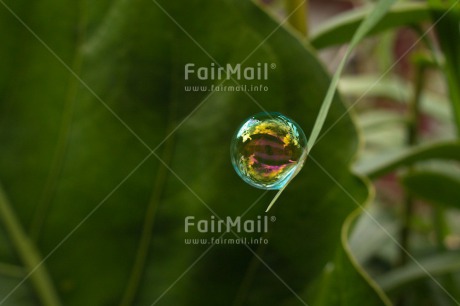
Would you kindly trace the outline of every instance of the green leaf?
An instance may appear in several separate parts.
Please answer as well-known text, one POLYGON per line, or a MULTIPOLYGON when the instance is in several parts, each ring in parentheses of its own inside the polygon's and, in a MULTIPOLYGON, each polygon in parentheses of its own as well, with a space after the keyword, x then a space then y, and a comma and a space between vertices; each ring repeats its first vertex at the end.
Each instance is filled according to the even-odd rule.
POLYGON ((413 194, 425 200, 435 204, 456 208, 460 208, 460 204, 458 200, 460 197, 460 175, 453 175, 446 171, 437 170, 437 171, 420 170, 412 172, 402 177, 402 182, 405 188, 413 194))
POLYGON ((445 142, 420 146, 402 151, 380 156, 370 160, 362 161, 354 166, 354 170, 358 173, 362 174, 374 179, 393 171, 399 168, 423 161, 433 159, 445 159, 460 160, 460 143, 457 141, 453 141, 449 142, 445 142))
POLYGON ((318 283, 317 287, 313 287, 309 293, 313 296, 312 301, 312 305, 358 305, 364 302, 371 304, 379 303, 377 301, 384 301, 385 305, 391 305, 391 303, 375 282, 369 278, 366 273, 354 259, 350 260, 354 256, 350 248, 348 236, 352 225, 357 217, 362 213, 362 209, 358 209, 346 220, 342 233, 342 243, 344 248, 337 252, 335 261, 328 264, 323 270, 322 277, 318 283), (374 291, 364 290, 359 289, 366 282, 373 286, 374 291))
POLYGON ((458 1, 448 1, 442 3, 436 0, 430 0, 428 2, 431 8, 432 17, 435 27, 440 46, 445 58, 445 61, 442 68, 445 73, 449 89, 450 97, 455 120, 457 128, 457 136, 460 136, 460 87, 459 89, 460 80, 460 5, 458 1))
MULTIPOLYGON (((365 6, 342 14, 326 22, 317 29, 311 36, 311 43, 315 48, 320 49, 339 44, 347 43, 352 37, 352 35, 366 16, 376 8, 365 6)), ((386 30, 403 26, 408 26, 420 23, 430 19, 430 12, 426 3, 401 2, 395 5, 377 24, 367 35, 373 35, 386 30)))
POLYGON ((354 32, 348 47, 332 78, 331 82, 316 119, 307 143, 308 150, 311 150, 316 143, 317 139, 321 132, 334 97, 339 84, 339 81, 345 66, 349 58, 354 50, 365 36, 372 30, 385 15, 394 3, 397 0, 380 0, 375 7, 373 11, 369 13, 354 32))
MULTIPOLYGON (((340 81, 339 86, 340 92, 347 96, 350 96, 356 99, 364 95, 368 98, 386 98, 399 103, 407 104, 413 94, 413 87, 406 81, 396 77, 381 78, 380 76, 373 74, 350 76, 344 76, 340 81)), ((420 107, 422 112, 433 117, 443 123, 452 121, 453 119, 449 100, 443 96, 432 92, 428 90, 424 90, 421 96, 420 107)))
POLYGON ((412 262, 404 266, 395 269, 381 276, 376 279, 377 283, 387 292, 404 289, 404 287, 417 281, 428 278, 430 275, 434 277, 454 272, 460 270, 460 253, 457 251, 448 251, 450 252, 438 253, 417 260, 418 264, 412 262))
MULTIPOLYGON (((264 248, 251 246, 264 262, 259 261, 245 245, 188 245, 185 238, 218 238, 218 234, 183 231, 186 216, 209 220, 216 214, 222 218, 239 216, 249 209, 244 218, 255 219, 262 214, 270 197, 242 182, 233 171, 227 152, 235 129, 247 117, 264 109, 284 113, 310 132, 330 82, 329 77, 312 51, 266 15, 259 7, 248 1, 129 1, 67 2, 48 0, 42 2, 14 1, 6 2, 23 24, 4 6, 0 6, 0 33, 7 41, 0 51, 0 58, 5 64, 0 72, 0 178, 17 218, 43 256, 63 305, 138 305, 231 305, 235 301, 245 305, 284 304, 298 293, 312 286, 328 263, 335 260, 350 273, 357 269, 342 252, 342 225, 349 214, 368 197, 367 186, 350 172, 349 167, 358 146, 356 130, 339 97, 335 97, 325 127, 342 118, 315 148, 302 171, 285 191, 276 210, 276 222, 270 223, 269 244, 264 248), (184 86, 208 86, 221 84, 218 80, 185 79, 184 67, 188 62, 203 67, 231 64, 254 67, 259 63, 275 64, 266 81, 238 81, 244 85, 263 85, 269 88, 246 94, 240 91, 188 92, 184 86), (162 162, 150 153, 154 148, 162 162), (34 31, 36 38, 24 25, 34 31)), ((24 295, 31 304, 37 300, 28 279, 17 291, 0 292, 7 303, 21 306, 24 295)), ((374 288, 358 274, 359 281, 350 294, 376 295, 374 288)), ((0 261, 23 266, 8 246, 1 245, 0 261)), ((380 298, 354 305, 385 305, 380 298)), ((13 239, 8 232, 0 230, 1 241, 13 239)), ((259 238, 259 234, 246 234, 248 238, 259 238)), ((237 85, 231 79, 222 85, 237 85)), ((224 238, 235 238, 228 233, 224 238)))

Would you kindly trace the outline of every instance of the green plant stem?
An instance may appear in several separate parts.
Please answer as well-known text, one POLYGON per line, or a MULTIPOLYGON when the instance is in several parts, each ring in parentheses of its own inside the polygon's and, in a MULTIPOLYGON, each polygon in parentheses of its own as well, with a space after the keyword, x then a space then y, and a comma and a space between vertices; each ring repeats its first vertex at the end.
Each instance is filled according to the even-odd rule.
MULTIPOLYGON (((445 210, 443 207, 435 206, 433 213, 433 225, 435 233, 436 239, 436 246, 439 252, 446 252, 447 250, 445 243, 444 245, 445 238, 448 234, 448 227, 445 216, 445 210)), ((440 280, 442 284, 446 289, 456 300, 460 300, 460 293, 455 279, 453 273, 449 273, 441 276, 440 280)))
MULTIPOLYGON (((407 145, 411 147, 417 144, 417 138, 420 113, 420 105, 422 92, 424 84, 425 69, 425 65, 422 63, 417 66, 415 74, 414 87, 414 95, 409 105, 409 116, 407 124, 407 145)), ((408 259, 407 251, 409 248, 410 224, 413 211, 414 200, 410 194, 406 194, 405 198, 403 227, 401 230, 401 243, 400 264, 403 265, 407 263, 408 259)), ((408 171, 409 173, 413 171, 413 167, 409 165, 408 171)))
MULTIPOLYGON (((65 100, 59 129, 59 133, 50 168, 42 194, 38 201, 29 229, 30 236, 33 241, 37 241, 39 238, 46 219, 47 214, 56 191, 57 183, 63 168, 67 151, 72 126, 78 91, 80 83, 72 74, 69 79, 68 92, 65 100)), ((76 74, 80 74, 83 62, 83 54, 81 47, 84 42, 84 37, 86 22, 86 5, 82 4, 80 8, 80 19, 77 28, 77 36, 75 53, 72 65, 72 69, 76 74)))
MULTIPOLYGON (((407 128, 407 146, 412 147, 417 144, 418 129, 420 114, 420 104, 424 81, 424 75, 425 67, 424 63, 418 63, 416 67, 414 83, 414 94, 409 104, 408 111, 407 128)), ((403 266, 407 264, 410 259, 408 254, 410 247, 409 243, 410 233, 410 225, 413 213, 414 204, 414 200, 412 195, 406 192, 404 201, 403 214, 403 224, 400 235, 401 243, 398 266, 403 266)), ((404 305, 406 302, 407 294, 402 294, 395 305, 404 305)), ((409 165, 407 169, 408 173, 414 172, 413 165, 409 165)))
POLYGON ((15 249, 22 261, 27 271, 34 289, 42 305, 49 306, 57 306, 61 305, 59 299, 48 272, 43 262, 43 260, 36 247, 26 234, 23 228, 13 210, 5 194, 2 186, 0 184, 0 218, 15 249))
POLYGON ((447 71, 446 73, 449 86, 449 90, 452 103, 452 108, 455 120, 457 135, 460 139, 460 87, 459 89, 460 74, 457 78, 453 69, 445 68, 447 71))
POLYGON ((308 38, 308 8, 309 8, 308 4, 308 0, 285 0, 286 13, 289 16, 288 19, 289 24, 302 34, 303 37, 308 38))
MULTIPOLYGON (((169 170, 159 162, 159 167, 154 184, 150 200, 147 207, 143 224, 141 236, 133 266, 125 291, 120 302, 120 306, 128 306, 133 305, 135 298, 140 286, 146 263, 152 238, 156 214, 164 189, 169 170)), ((173 90, 167 129, 167 134, 175 128, 177 124, 177 119, 178 103, 179 99, 176 94, 178 90, 173 90)), ((174 136, 170 136, 166 142, 162 153, 161 158, 165 164, 169 164, 173 155, 174 147, 174 136)), ((173 88, 177 88, 180 86, 177 81, 172 79, 173 88)), ((177 63, 173 63, 176 70, 180 68, 177 63)))
MULTIPOLYGON (((45 220, 56 190, 58 180, 61 174, 64 164, 68 146, 69 139, 72 127, 73 117, 79 84, 78 80, 72 76, 70 82, 68 95, 66 99, 59 130, 59 134, 53 159, 42 195, 37 204, 32 221, 31 222, 29 231, 31 238, 35 241, 37 241, 41 233, 45 220)), ((72 66, 74 71, 78 74, 81 69, 82 61, 82 52, 76 50, 77 54, 75 57, 74 63, 72 66)))
POLYGON ((128 282, 127 286, 120 304, 120 306, 127 306, 132 305, 139 287, 147 258, 153 231, 154 224, 157 208, 161 198, 162 191, 167 174, 166 167, 160 166, 154 186, 151 198, 146 211, 140 240, 132 270, 128 282))
POLYGON ((437 247, 439 251, 446 251, 446 246, 445 248, 444 242, 447 232, 446 228, 447 228, 445 217, 445 209, 442 207, 436 206, 434 207, 433 216, 433 227, 435 232, 436 242, 436 247, 437 247))
MULTIPOLYGON (((262 257, 266 250, 267 246, 268 245, 262 244, 257 247, 256 253, 259 257, 253 256, 249 264, 245 274, 242 280, 234 300, 232 305, 237 306, 246 305, 246 299, 250 290, 250 288, 253 283, 257 270, 261 263, 262 262, 258 259, 262 257)), ((264 238, 269 239, 270 233, 263 234, 264 238)))
POLYGON ((410 226, 411 217, 413 212, 413 196, 406 194, 405 196, 404 205, 403 218, 404 218, 400 236, 401 236, 401 244, 400 261, 399 265, 403 266, 403 265, 407 264, 408 260, 409 260, 408 256, 405 251, 409 249, 410 226))
MULTIPOLYGON (((135 261, 128 282, 125 292, 121 301, 120 306, 127 306, 132 305, 139 287, 141 281, 151 242, 155 220, 156 213, 164 188, 168 172, 166 167, 159 165, 160 169, 158 170, 152 194, 146 211, 142 229, 142 233, 137 251, 135 261)), ((172 141, 168 141, 162 158, 167 164, 170 161, 170 157, 173 150, 172 141)))

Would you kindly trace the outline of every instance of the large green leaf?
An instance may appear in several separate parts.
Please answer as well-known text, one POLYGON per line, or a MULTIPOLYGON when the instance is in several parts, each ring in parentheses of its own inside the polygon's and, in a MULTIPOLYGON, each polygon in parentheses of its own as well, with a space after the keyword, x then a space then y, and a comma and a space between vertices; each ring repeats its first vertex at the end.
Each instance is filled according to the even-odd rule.
MULTIPOLYGON (((182 2, 152 1, 106 1, 90 2, 46 0, 40 2, 10 1, 0 7, 0 32, 6 42, 0 50, 2 65, 0 73, 0 179, 17 218, 43 256, 56 290, 65 305, 117 305, 123 300, 125 305, 224 305, 239 304, 262 305, 289 302, 305 305, 293 293, 302 291, 318 280, 324 267, 335 260, 342 268, 343 274, 362 280, 348 291, 357 305, 384 305, 383 301, 351 262, 341 243, 342 225, 349 214, 368 197, 366 185, 348 171, 358 144, 355 128, 346 115, 318 143, 304 169, 289 186, 276 209, 276 222, 270 224, 269 243, 264 249, 253 246, 261 260, 257 259, 248 247, 231 245, 189 245, 184 243, 185 238, 218 237, 218 234, 184 233, 184 220, 187 215, 210 220, 214 213, 221 218, 238 216, 250 208, 244 218, 255 218, 263 212, 269 197, 243 183, 234 172, 229 161, 228 148, 235 128, 248 116, 262 110, 279 111, 296 120, 309 133, 331 80, 312 52, 250 1, 211 1, 195 0, 182 2), (206 67, 242 63, 243 67, 263 63, 274 64, 267 81, 239 81, 244 85, 264 85, 270 90, 253 92, 198 92, 184 90, 189 85, 217 86, 219 81, 184 78, 184 66, 188 63, 206 67), (363 291, 373 299, 359 299, 363 291), (262 195, 261 201, 250 207, 262 195)), ((17 305, 36 304, 33 278, 28 280, 15 291, 1 292, 2 305, 17 305)), ((325 128, 330 126, 346 112, 339 98, 335 97, 325 128)), ((2 262, 24 265, 8 244, 0 248, 2 262)), ((2 231, 1 241, 15 238, 2 231)), ((7 283, 19 283, 23 277, 7 283)), ((236 85, 230 80, 223 85, 236 85)))

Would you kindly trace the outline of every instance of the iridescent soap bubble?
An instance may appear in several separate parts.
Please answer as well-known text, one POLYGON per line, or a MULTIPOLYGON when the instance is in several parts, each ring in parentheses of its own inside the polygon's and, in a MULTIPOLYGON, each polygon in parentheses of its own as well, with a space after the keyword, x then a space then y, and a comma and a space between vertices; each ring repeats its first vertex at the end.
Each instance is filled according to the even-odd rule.
POLYGON ((281 189, 289 180, 292 176, 297 174, 298 167, 302 167, 306 156, 306 148, 307 140, 305 135, 300 126, 291 119, 279 113, 275 112, 268 113, 264 112, 250 117, 238 128, 232 140, 231 147, 231 158, 233 166, 240 177, 249 184, 255 187, 268 190, 274 190, 281 189))

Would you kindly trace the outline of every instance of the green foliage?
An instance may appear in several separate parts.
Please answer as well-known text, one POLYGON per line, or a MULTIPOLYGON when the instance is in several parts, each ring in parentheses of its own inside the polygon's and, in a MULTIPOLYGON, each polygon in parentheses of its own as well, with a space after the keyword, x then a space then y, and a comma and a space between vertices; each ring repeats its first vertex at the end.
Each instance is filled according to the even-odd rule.
MULTIPOLYGON (((228 147, 235 127, 247 116, 265 109, 285 113, 309 133, 331 80, 309 46, 305 46, 249 1, 128 2, 61 2, 49 0, 31 5, 23 1, 8 2, 0 8, 2 37, 8 37, 8 43, 1 51, 0 58, 9 60, 1 71, 0 178, 18 221, 45 260, 42 267, 48 270, 62 303, 66 305, 129 305, 230 305, 234 302, 253 305, 282 304, 292 300, 293 292, 300 292, 317 280, 324 267, 335 261, 341 276, 352 276, 360 282, 349 288, 343 302, 358 301, 364 305, 384 305, 376 288, 369 285, 358 265, 352 263, 342 236, 342 225, 349 214, 369 196, 365 184, 349 172, 349 166, 357 147, 356 131, 339 97, 334 98, 325 127, 333 127, 316 147, 304 169, 286 191, 276 212, 277 221, 271 226, 267 248, 217 245, 211 247, 185 244, 184 238, 200 238, 200 233, 184 233, 185 216, 208 219, 212 216, 238 216, 250 208, 246 216, 253 219, 262 212, 269 197, 239 181, 229 162, 228 147), (248 66, 266 62, 276 64, 265 84, 270 90, 245 94, 241 92, 191 92, 184 90, 187 85, 219 85, 219 81, 184 80, 184 66, 188 63, 208 67, 214 62, 218 65, 243 63, 248 66), (50 23, 50 16, 58 16, 59 24, 50 23), (329 176, 340 179, 340 188, 329 176), (254 258, 254 251, 259 253, 260 261, 254 258), (362 300, 363 293, 372 300, 362 300), (251 206, 262 195, 262 200, 251 206), (353 195, 351 200, 344 191, 353 195)), ((34 305, 36 293, 41 291, 39 279, 28 278, 17 290, 3 292, 2 305, 34 305)), ((18 254, 6 246, 0 255, 3 262, 25 265, 18 254)), ((3 224, 2 240, 16 240, 8 224, 3 224)), ((18 284, 23 277, 2 276, 0 281, 18 284)), ((339 296, 323 305, 334 305, 343 299, 339 296)), ((232 80, 222 85, 236 85, 232 80)), ((310 303, 294 299, 297 304, 310 303)))
POLYGON ((347 62, 353 51, 364 38, 378 23, 385 15, 390 8, 394 4, 395 0, 380 0, 373 11, 366 16, 354 33, 346 52, 339 64, 335 72, 328 90, 317 117, 307 144, 310 149, 315 145, 318 137, 319 136, 325 121, 336 91, 338 87, 340 78, 347 62))
POLYGON ((420 146, 409 149, 399 152, 392 153, 387 155, 380 156, 372 160, 369 160, 356 165, 355 170, 372 178, 376 178, 402 167, 408 165, 423 161, 436 159, 459 160, 460 158, 460 143, 456 141, 451 142, 445 142, 420 146))
POLYGON ((445 274, 460 270, 460 262, 459 260, 460 256, 459 252, 450 251, 450 252, 436 253, 420 259, 418 263, 411 263, 403 267, 394 270, 378 278, 377 281, 382 288, 386 291, 402 290, 406 287, 414 282, 428 278, 427 273, 435 277, 445 274), (419 268, 423 266, 423 269, 419 268))
MULTIPOLYGON (((342 14, 326 22, 312 34, 311 41, 312 45, 319 49, 345 43, 351 40, 353 34, 358 28, 360 24, 370 12, 377 10, 374 6, 370 6, 356 9, 342 14)), ((392 7, 388 13, 369 31, 368 35, 376 34, 386 30, 403 26, 414 25, 427 20, 430 18, 430 12, 428 6, 424 3, 402 2, 392 7)))
POLYGON ((460 16, 460 5, 458 1, 452 1, 440 2, 436 0, 429 0, 428 2, 432 10, 433 19, 438 21, 436 24, 436 32, 438 36, 441 48, 444 55, 445 61, 442 67, 445 71, 454 115, 457 126, 457 135, 460 136, 460 91, 459 87, 460 81, 460 28, 459 24, 460 16))
POLYGON ((402 180, 403 185, 412 193, 422 198, 427 201, 437 204, 446 206, 447 207, 460 208, 460 204, 458 200, 460 197, 460 181, 459 176, 446 171, 436 171, 423 170, 405 175, 402 180), (426 187, 430 185, 430 189, 426 187))
POLYGON ((345 221, 342 233, 342 242, 346 247, 343 249, 338 250, 334 262, 331 262, 325 267, 319 280, 313 287, 309 289, 309 293, 312 297, 311 300, 313 305, 359 305, 365 301, 370 305, 379 304, 382 300, 386 306, 392 304, 374 282, 374 281, 367 277, 363 278, 357 271, 361 269, 359 264, 353 258, 353 253, 348 245, 349 236, 349 231, 357 216, 362 213, 362 209, 358 209, 345 221), (375 288, 375 293, 366 289, 366 285, 375 288))
MULTIPOLYGON (((0 0, 0 142, 0 306, 69 305, 287 305, 352 306, 415 305, 454 305, 458 296, 458 250, 446 251, 459 246, 445 242, 459 237, 458 216, 460 144, 451 129, 459 124, 460 37, 458 1, 401 2, 393 6, 394 0, 382 0, 372 7, 360 7, 323 23, 308 43, 268 15, 261 6, 248 0, 190 1, 67 1, 47 0, 36 2, 0 0), (270 215, 269 231, 262 236, 270 242, 266 245, 194 244, 186 239, 213 239, 261 238, 262 234, 185 232, 184 221, 187 216, 206 220, 240 216, 248 220, 261 216, 275 193, 250 188, 233 172, 228 152, 235 128, 250 115, 263 111, 279 111, 299 123, 308 135, 309 155, 304 168, 284 191, 270 215), (415 83, 387 73, 401 59, 392 57, 393 41, 401 27, 414 27, 425 46, 418 46, 440 66, 430 67, 430 85, 425 74, 417 74, 415 83), (255 67, 267 62, 268 80, 202 79, 195 73, 186 78, 184 68, 188 64, 217 69, 228 64, 255 67), (374 186, 366 178, 375 180, 397 171, 401 180, 391 182, 405 188, 401 198, 386 204, 383 196, 374 200, 374 186), (348 42, 348 49, 330 78, 315 50, 348 42), (337 90, 347 97, 373 97, 377 103, 359 107, 357 121, 364 132, 364 147, 349 112, 357 103, 347 104, 337 90), (360 61, 360 53, 366 53, 382 71, 342 76, 343 72, 349 73, 347 61, 360 61), (363 39, 387 31, 377 53, 360 50, 363 39), (424 121, 439 123, 443 128, 428 141, 420 136, 424 121), (214 86, 265 86, 259 91, 229 90, 209 90, 214 86), (430 208, 429 220, 417 210, 425 204, 430 208), (419 31, 435 25, 437 36, 419 31), (448 87, 449 99, 433 88, 448 87), (358 153, 362 153, 354 167, 357 177, 351 169, 358 153), (391 107, 378 107, 381 99, 391 107)), ((302 30, 303 12, 297 12, 295 26, 302 30)), ((418 73, 423 61, 406 62, 418 73)))

